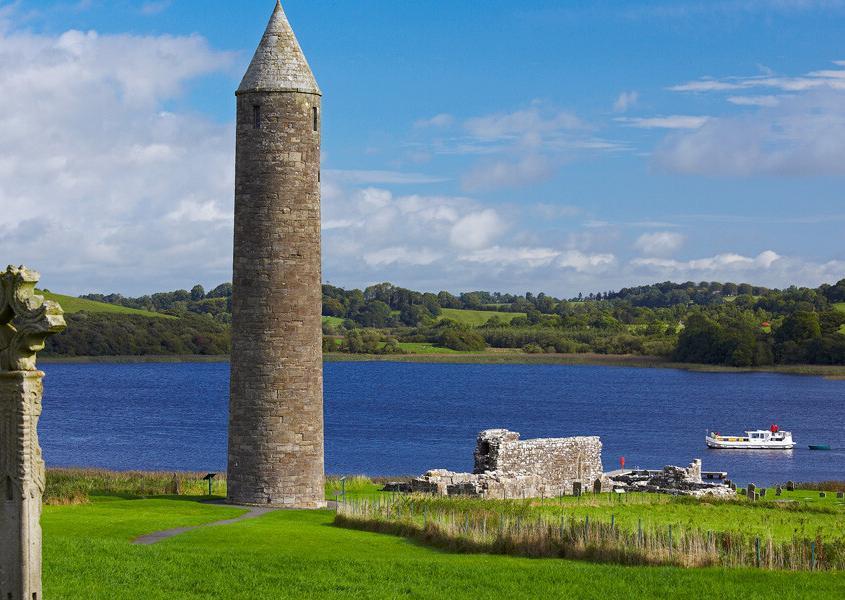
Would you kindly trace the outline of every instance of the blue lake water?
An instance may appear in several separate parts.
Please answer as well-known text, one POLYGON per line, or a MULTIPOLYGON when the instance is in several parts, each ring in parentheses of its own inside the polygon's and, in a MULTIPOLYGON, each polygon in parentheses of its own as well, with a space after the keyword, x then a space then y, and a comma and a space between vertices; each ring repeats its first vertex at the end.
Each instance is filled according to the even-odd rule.
MULTIPOLYGON (((717 374, 658 369, 544 365, 464 365, 373 362, 334 362, 325 364, 325 415, 326 467, 327 473, 418 474, 430 468, 471 469, 476 432, 487 428, 502 427, 521 432, 523 438, 598 435, 603 439, 605 469, 617 469, 620 456, 625 456, 627 465, 653 469, 702 457, 705 470, 726 470, 736 481, 753 481, 763 485, 790 480, 845 479, 845 381, 773 374, 717 374), (708 427, 726 434, 767 427, 773 422, 792 432, 799 445, 794 451, 723 451, 706 449, 703 438, 708 427), (828 452, 808 451, 809 443, 829 443, 835 450, 828 452)), ((198 470, 224 471, 226 460, 228 363, 181 363, 177 364, 47 364, 40 434, 46 460, 49 466, 96 466, 115 469, 198 470)))

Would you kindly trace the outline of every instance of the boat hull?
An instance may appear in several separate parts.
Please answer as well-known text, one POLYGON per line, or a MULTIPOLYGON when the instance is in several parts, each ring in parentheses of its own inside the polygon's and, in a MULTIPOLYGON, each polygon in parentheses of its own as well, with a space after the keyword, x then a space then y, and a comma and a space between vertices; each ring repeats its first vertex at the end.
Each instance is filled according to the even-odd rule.
POLYGON ((716 440, 707 436, 706 441, 707 446, 712 449, 732 449, 755 450, 792 450, 796 446, 795 442, 779 441, 753 442, 747 441, 736 441, 716 440))

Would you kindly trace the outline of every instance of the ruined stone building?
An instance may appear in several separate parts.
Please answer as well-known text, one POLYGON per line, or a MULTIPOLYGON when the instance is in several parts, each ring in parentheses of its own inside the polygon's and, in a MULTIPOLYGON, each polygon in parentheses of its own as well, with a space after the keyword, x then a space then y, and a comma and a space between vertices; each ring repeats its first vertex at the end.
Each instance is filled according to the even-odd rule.
POLYGON ((321 260, 320 197, 321 92, 283 10, 279 2, 237 92, 233 312, 228 464, 228 501, 235 503, 311 508, 324 507, 324 459, 321 332, 321 260))
POLYGON ((520 440, 520 434, 504 429, 491 429, 478 433, 473 473, 456 473, 445 470, 431 470, 411 483, 414 491, 451 495, 465 495, 494 498, 538 497, 572 493, 575 488, 592 490, 597 480, 606 489, 601 458, 602 445, 599 437, 589 436, 520 440))

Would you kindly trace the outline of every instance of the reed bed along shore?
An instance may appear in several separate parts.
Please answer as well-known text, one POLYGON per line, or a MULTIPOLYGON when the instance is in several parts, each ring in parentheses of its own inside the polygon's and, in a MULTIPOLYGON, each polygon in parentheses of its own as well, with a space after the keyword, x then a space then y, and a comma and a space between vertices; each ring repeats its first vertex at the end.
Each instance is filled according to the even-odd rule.
MULTIPOLYGON (((50 505, 71 505, 89 503, 92 496, 113 496, 126 498, 162 496, 181 496, 196 497, 209 496, 208 480, 203 479, 209 472, 137 471, 117 471, 95 468, 51 468, 47 470, 44 503, 50 505)), ((349 497, 369 496, 376 495, 385 482, 394 478, 372 478, 362 475, 352 475, 344 477, 331 475, 325 481, 326 498, 333 499, 343 492, 349 497)), ((211 496, 225 498, 227 491, 226 472, 218 472, 212 481, 211 496)))
MULTIPOLYGON (((92 496, 140 497, 163 496, 208 496, 208 481, 203 479, 208 472, 126 471, 115 471, 93 468, 51 468, 47 470, 44 503, 50 505, 67 505, 88 503, 92 496)), ((226 489, 225 473, 220 473, 212 482, 212 495, 225 497, 226 489)))
MULTIPOLYGON (((503 554, 531 557, 555 557, 634 565, 670 565, 688 567, 754 567, 763 569, 800 571, 845 569, 845 537, 806 536, 795 534, 788 541, 771 536, 751 535, 741 530, 706 530, 674 524, 660 525, 639 520, 636 527, 622 526, 613 515, 603 519, 577 514, 563 503, 558 506, 506 501, 474 501, 398 495, 375 498, 352 498, 339 504, 335 524, 344 527, 404 536, 450 551, 503 554)), ((711 501, 716 511, 720 503, 711 501)))

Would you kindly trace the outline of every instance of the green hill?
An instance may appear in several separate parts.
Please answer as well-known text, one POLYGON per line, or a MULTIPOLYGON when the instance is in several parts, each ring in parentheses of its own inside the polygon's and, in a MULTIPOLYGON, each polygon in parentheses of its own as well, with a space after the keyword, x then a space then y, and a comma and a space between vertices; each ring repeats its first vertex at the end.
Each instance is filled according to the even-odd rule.
POLYGON ((447 318, 469 326, 479 326, 485 324, 491 317, 496 316, 506 323, 510 323, 510 321, 517 317, 527 317, 526 313, 476 310, 443 308, 441 312, 441 318, 447 318))
POLYGON ((72 314, 81 312, 125 314, 143 316, 155 318, 176 318, 169 315, 142 310, 124 307, 116 304, 108 304, 50 292, 38 291, 46 299, 54 301, 60 304, 65 313, 72 314))

